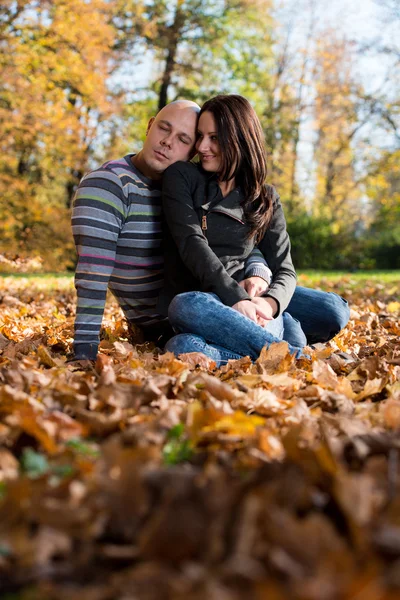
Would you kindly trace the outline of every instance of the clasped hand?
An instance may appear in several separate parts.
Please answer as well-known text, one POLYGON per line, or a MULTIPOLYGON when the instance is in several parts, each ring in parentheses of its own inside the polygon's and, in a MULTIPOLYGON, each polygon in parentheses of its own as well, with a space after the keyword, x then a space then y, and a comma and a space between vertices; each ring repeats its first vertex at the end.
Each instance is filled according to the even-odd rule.
POLYGON ((259 277, 251 277, 239 283, 247 292, 251 298, 251 301, 247 300, 243 300, 236 303, 232 308, 249 318, 261 326, 265 326, 267 322, 273 319, 278 310, 277 302, 271 297, 264 298, 259 296, 268 289, 268 283, 263 279, 259 277))
POLYGON ((272 298, 263 298, 257 297, 250 300, 241 300, 231 307, 261 326, 263 326, 269 321, 273 319, 277 309, 276 301, 272 298))

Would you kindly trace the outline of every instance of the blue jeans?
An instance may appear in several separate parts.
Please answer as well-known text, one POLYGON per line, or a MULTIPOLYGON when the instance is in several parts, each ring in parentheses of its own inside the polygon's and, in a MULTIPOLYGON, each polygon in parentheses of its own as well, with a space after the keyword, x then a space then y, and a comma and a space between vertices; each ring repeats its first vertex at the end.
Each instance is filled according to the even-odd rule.
POLYGON ((325 292, 300 286, 297 286, 290 302, 286 310, 293 318, 298 320, 309 344, 328 341, 340 332, 348 323, 350 316, 350 310, 347 301, 335 293, 331 292, 325 292))
POLYGON ((268 328, 276 327, 283 323, 283 334, 276 329, 268 332, 278 338, 273 342, 284 338, 296 352, 307 344, 328 341, 347 325, 350 313, 347 301, 334 293, 297 286, 287 311, 283 313, 282 320, 276 318, 265 330, 228 307, 224 307, 214 295, 219 304, 209 304, 205 298, 213 298, 212 294, 203 294, 199 292, 191 292, 177 296, 171 304, 169 317, 174 329, 183 333, 170 339, 165 348, 177 354, 196 351, 204 353, 212 358, 219 365, 230 359, 250 355, 253 359, 257 358, 263 345, 271 343, 271 338, 267 339, 268 328), (224 317, 228 321, 221 330, 221 321, 224 317), (222 306, 229 311, 219 312, 222 306), (239 319, 245 319, 245 323, 239 319), (234 322, 229 320, 235 318, 234 322))
MULTIPOLYGON (((169 340, 164 348, 177 355, 188 352, 202 352, 214 360, 218 366, 225 363, 230 359, 239 358, 248 355, 254 360, 258 358, 262 348, 283 339, 285 323, 289 322, 294 331, 296 327, 296 321, 289 315, 279 317, 267 323, 265 327, 260 326, 234 309, 223 304, 217 296, 211 293, 197 292, 187 292, 176 296, 170 304, 168 317, 173 329, 181 333, 169 340)), ((289 351, 299 357, 303 355, 300 347, 296 347, 289 344, 289 351)), ((305 341, 304 334, 301 341, 305 341)))

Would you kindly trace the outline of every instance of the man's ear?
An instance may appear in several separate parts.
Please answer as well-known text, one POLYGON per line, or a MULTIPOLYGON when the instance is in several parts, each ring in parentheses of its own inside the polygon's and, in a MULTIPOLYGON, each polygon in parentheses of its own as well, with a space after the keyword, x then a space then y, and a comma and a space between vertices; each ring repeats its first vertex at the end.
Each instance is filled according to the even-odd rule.
POLYGON ((155 120, 155 117, 151 117, 151 118, 148 123, 146 131, 146 135, 148 135, 149 131, 155 120))

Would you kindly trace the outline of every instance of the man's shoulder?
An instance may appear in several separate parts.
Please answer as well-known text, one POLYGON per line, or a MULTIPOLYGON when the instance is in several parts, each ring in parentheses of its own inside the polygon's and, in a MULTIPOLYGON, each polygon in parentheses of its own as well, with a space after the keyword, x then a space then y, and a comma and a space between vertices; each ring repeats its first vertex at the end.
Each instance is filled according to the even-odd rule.
POLYGON ((108 173, 120 179, 126 176, 134 177, 136 171, 131 163, 127 160, 127 156, 122 158, 120 158, 107 161, 97 168, 91 173, 108 173))
POLYGON ((124 158, 120 158, 122 159, 110 160, 95 168, 89 171, 84 175, 83 180, 98 178, 109 179, 113 180, 116 182, 120 181, 121 176, 125 170, 128 171, 129 169, 128 165, 124 158))
POLYGON ((81 182, 84 185, 91 185, 92 183, 98 187, 106 186, 110 184, 114 184, 121 189, 121 192, 128 193, 131 187, 127 184, 132 184, 136 190, 148 190, 152 187, 146 179, 131 163, 129 157, 125 157, 107 161, 100 166, 86 173, 81 182))
POLYGON ((102 164, 100 168, 98 169, 105 170, 117 171, 124 170, 129 170, 131 171, 132 169, 126 159, 126 157, 122 157, 117 159, 109 160, 102 164))

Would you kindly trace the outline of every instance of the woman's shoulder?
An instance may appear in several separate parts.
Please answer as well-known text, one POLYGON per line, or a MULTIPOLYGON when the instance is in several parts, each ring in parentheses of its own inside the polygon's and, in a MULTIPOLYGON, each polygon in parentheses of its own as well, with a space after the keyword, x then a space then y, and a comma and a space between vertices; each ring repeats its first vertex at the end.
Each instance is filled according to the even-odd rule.
POLYGON ((272 184, 265 183, 264 185, 265 189, 266 197, 270 199, 272 202, 274 206, 275 206, 280 203, 280 198, 279 194, 276 189, 272 184))
POLYGON ((183 161, 177 161, 168 167, 164 173, 164 178, 179 177, 189 178, 196 181, 202 179, 204 176, 199 165, 195 163, 183 161))

